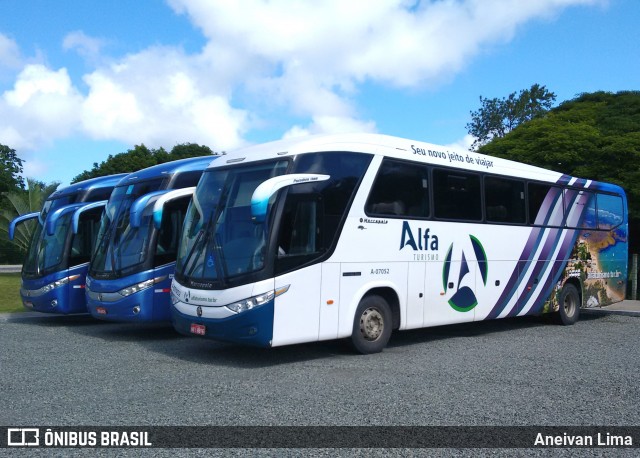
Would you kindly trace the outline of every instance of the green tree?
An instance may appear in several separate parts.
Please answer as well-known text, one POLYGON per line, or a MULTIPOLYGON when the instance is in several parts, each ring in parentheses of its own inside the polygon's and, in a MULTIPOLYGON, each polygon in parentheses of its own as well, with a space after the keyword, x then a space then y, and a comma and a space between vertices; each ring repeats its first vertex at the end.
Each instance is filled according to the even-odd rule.
POLYGON ((92 169, 81 173, 72 179, 72 183, 74 183, 91 178, 119 173, 128 173, 162 163, 184 158, 216 154, 208 147, 190 143, 185 143, 174 146, 170 153, 163 148, 155 149, 150 149, 143 145, 137 145, 132 149, 125 152, 114 155, 109 155, 107 159, 99 164, 94 162, 92 169))
POLYGON ((471 112, 472 121, 466 125, 469 134, 476 138, 470 149, 475 150, 494 139, 503 137, 521 124, 541 116, 550 110, 556 98, 555 94, 547 90, 545 86, 534 84, 528 89, 522 90, 518 93, 514 92, 502 99, 494 98, 490 99, 480 96, 481 107, 476 111, 471 112))
POLYGON ((217 155, 217 153, 212 150, 207 146, 203 145, 199 145, 194 143, 184 143, 182 144, 178 144, 174 146, 169 154, 170 156, 169 161, 187 158, 192 157, 196 157, 210 155, 217 155))
POLYGON ((17 155, 15 150, 5 145, 0 144, 0 192, 5 192, 12 191, 18 188, 23 189, 24 187, 24 180, 20 175, 23 171, 23 161, 17 155))
POLYGON ((514 160, 554 170, 574 176, 615 183, 622 186, 627 192, 631 219, 640 221, 640 91, 626 91, 617 93, 601 92, 583 94, 552 109, 545 116, 539 117, 521 125, 501 138, 497 138, 478 149, 481 153, 514 160))
POLYGON ((8 241, 8 227, 10 222, 18 216, 29 213, 40 211, 46 199, 59 185, 58 181, 48 184, 32 179, 27 178, 27 188, 3 193, 3 196, 8 204, 5 208, 0 209, 0 246, 5 254, 4 258, 0 257, 0 262, 21 262, 29 245, 36 223, 35 221, 27 221, 17 226, 13 242, 8 241))
MULTIPOLYGON (((22 166, 23 162, 17 155, 16 151, 8 146, 0 144, 0 212, 5 211, 12 206, 4 194, 11 192, 21 192, 24 188, 24 180, 20 175, 23 170, 22 166)), ((0 219, 0 263, 11 263, 20 262, 22 255, 17 246, 9 242, 6 235, 7 223, 3 224, 4 220, 0 219), (5 229, 4 234, 1 229, 5 229)))

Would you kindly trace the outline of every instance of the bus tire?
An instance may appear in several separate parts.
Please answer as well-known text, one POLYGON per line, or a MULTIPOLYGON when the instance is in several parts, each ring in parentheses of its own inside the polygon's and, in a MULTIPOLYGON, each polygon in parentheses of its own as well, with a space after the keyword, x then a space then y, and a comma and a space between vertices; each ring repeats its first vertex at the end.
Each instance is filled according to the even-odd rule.
POLYGON ((370 295, 364 297, 359 304, 355 313, 351 339, 351 344, 356 351, 362 354, 369 354, 381 352, 388 343, 392 329, 392 315, 391 310, 385 299, 377 295, 370 295))
POLYGON ((572 284, 565 284, 560 292, 559 303, 559 316, 560 320, 563 325, 572 325, 578 321, 580 309, 580 297, 577 288, 572 284))

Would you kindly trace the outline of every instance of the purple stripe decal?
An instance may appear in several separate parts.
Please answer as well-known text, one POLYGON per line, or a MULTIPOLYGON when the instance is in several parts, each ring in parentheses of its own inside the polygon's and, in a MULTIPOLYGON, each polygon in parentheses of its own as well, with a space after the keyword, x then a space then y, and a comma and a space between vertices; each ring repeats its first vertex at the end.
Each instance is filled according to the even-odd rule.
MULTIPOLYGON (((559 252, 558 259, 564 260, 560 263, 559 267, 544 285, 543 293, 538 297, 527 314, 538 314, 542 311, 544 304, 551 293, 554 286, 558 282, 566 267, 568 260, 581 230, 573 229, 575 230, 568 230, 559 252)), ((579 195, 579 192, 574 192, 576 200, 580 206, 573 206, 574 209, 581 208, 580 212, 575 212, 569 215, 570 219, 568 224, 572 225, 579 226, 586 215, 586 209, 588 205, 590 195, 586 194, 579 195)), ((587 185, 585 180, 579 180, 580 183, 576 182, 576 186, 583 186, 587 185)))
POLYGON ((498 317, 498 316, 507 305, 513 296, 516 295, 518 286, 522 282, 523 278, 522 277, 526 269, 520 271, 519 267, 522 262, 527 262, 527 266, 532 253, 532 250, 539 244, 544 232, 543 228, 534 228, 531 232, 524 249, 519 258, 519 261, 499 299, 496 302, 496 304, 485 319, 493 319, 498 317))
MULTIPOLYGON (((514 296, 518 296, 518 289, 525 280, 525 274, 533 261, 537 263, 529 279, 544 277, 540 272, 546 272, 548 267, 553 268, 553 262, 538 262, 539 259, 548 259, 561 239, 562 230, 557 228, 553 229, 538 228, 533 229, 521 254, 517 265, 500 297, 491 311, 485 319, 495 319, 502 313, 514 296), (537 261, 532 258, 535 248, 539 245, 545 234, 547 234, 545 245, 537 261)), ((553 220, 553 224, 562 224, 558 219, 562 213, 562 204, 558 205, 558 200, 562 198, 562 191, 557 188, 552 188, 546 197, 535 219, 536 223, 544 225, 549 224, 553 220)), ((558 259, 567 259, 567 249, 572 249, 579 231, 572 230, 567 232, 562 243, 562 247, 558 255, 558 259)), ((531 291, 524 290, 507 316, 513 316, 521 311, 536 288, 532 287, 531 291)), ((543 289, 547 290, 554 285, 566 265, 566 260, 554 276, 549 275, 543 289)), ((556 183, 565 186, 572 178, 564 174, 556 183)), ((541 298, 547 298, 546 293, 536 300, 533 308, 537 309, 543 305, 544 301, 537 305, 541 298)), ((584 187, 588 181, 580 179, 573 184, 577 187, 584 187)), ((578 196, 578 192, 573 192, 570 198, 571 202, 578 196)), ((577 219, 581 220, 584 215, 580 214, 577 219)))
MULTIPOLYGON (((532 232, 522 253, 519 258, 519 262, 508 283, 506 288, 494 307, 488 315, 486 319, 490 319, 497 318, 516 294, 518 293, 518 288, 524 280, 524 276, 527 271, 528 267, 532 261, 532 257, 536 247, 539 245, 547 229, 541 228, 536 228, 532 232), (520 271, 520 267, 525 260, 527 262, 520 271)), ((549 223, 552 213, 562 212, 561 203, 557 207, 558 201, 562 195, 560 188, 551 188, 544 200, 535 220, 537 224, 545 225, 549 223), (551 211, 556 207, 558 208, 555 212, 551 211)))
POLYGON ((549 229, 548 236, 545 242, 542 250, 529 277, 529 283, 521 294, 516 304, 507 315, 509 317, 516 316, 522 309, 534 293, 538 286, 538 280, 544 277, 548 269, 552 267, 553 263, 550 259, 553 252, 556 248, 561 238, 562 229, 549 229))
MULTIPOLYGON (((545 263, 545 271, 548 269, 554 269, 552 275, 548 275, 541 292, 536 298, 533 304, 526 314, 536 314, 540 313, 554 286, 560 278, 566 267, 569 257, 578 237, 580 231, 576 229, 568 229, 564 231, 564 235, 557 256, 554 258, 560 261, 547 260, 545 263)), ((583 194, 581 195, 576 191, 570 191, 567 195, 572 194, 572 199, 566 199, 571 203, 566 207, 575 210, 567 216, 570 217, 569 223, 573 226, 579 226, 585 215, 585 209, 588 202, 588 195, 583 194), (574 204, 576 203, 582 204, 579 206, 574 204)), ((525 297, 520 299, 518 310, 516 314, 520 313, 532 295, 525 297)), ((583 186, 587 183, 582 179, 580 185, 583 186)), ((514 316, 512 311, 508 316, 514 316)), ((577 181, 574 185, 578 185, 577 181)))

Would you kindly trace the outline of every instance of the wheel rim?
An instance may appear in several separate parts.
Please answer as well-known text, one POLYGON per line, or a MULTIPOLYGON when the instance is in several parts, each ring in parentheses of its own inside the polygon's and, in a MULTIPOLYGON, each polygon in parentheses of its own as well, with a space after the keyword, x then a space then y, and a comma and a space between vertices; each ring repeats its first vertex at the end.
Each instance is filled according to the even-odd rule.
POLYGON ((576 306, 576 301, 574 297, 570 294, 567 294, 564 299, 564 303, 563 305, 564 311, 566 316, 571 316, 574 314, 576 306))
POLYGON ((384 330, 384 319, 381 313, 376 308, 368 308, 362 313, 360 320, 360 331, 364 338, 369 341, 375 341, 381 336, 384 330))

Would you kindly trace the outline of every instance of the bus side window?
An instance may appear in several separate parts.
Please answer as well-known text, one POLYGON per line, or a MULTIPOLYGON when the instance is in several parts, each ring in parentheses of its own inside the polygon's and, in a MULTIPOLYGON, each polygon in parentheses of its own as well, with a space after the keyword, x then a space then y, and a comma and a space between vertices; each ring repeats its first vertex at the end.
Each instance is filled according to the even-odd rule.
POLYGON ((480 188, 480 176, 476 174, 463 172, 459 170, 438 169, 433 171, 434 205, 435 217, 442 219, 480 221, 482 217, 481 195, 480 188))
POLYGON ((541 183, 528 183, 528 199, 529 221, 530 224, 545 226, 564 226, 564 220, 563 189, 559 187, 541 183))
POLYGON ((597 193, 597 219, 598 229, 605 230, 610 230, 616 227, 622 223, 624 219, 624 210, 621 196, 611 195, 597 193))
POLYGON ((100 224, 100 219, 104 208, 100 207, 85 212, 80 216, 78 233, 73 236, 69 261, 69 265, 73 266, 89 262, 92 254, 95 248, 96 237, 100 224))
POLYGON ((317 173, 330 175, 330 180, 298 185, 287 190, 284 209, 278 231, 278 244, 275 270, 277 274, 285 272, 319 260, 335 246, 348 210, 358 185, 373 156, 363 154, 343 152, 328 152, 325 153, 302 154, 294 164, 293 173, 317 173))
POLYGON ((495 177, 486 177, 484 183, 486 214, 487 222, 508 223, 522 224, 526 222, 526 213, 524 187, 524 182, 520 181, 495 177))
POLYGON ((303 199, 290 198, 287 203, 283 216, 284 229, 280 232, 279 249, 279 256, 296 256, 313 254, 319 252, 322 245, 320 238, 321 217, 322 213, 319 211, 321 203, 319 199, 311 199, 307 197, 303 199))
POLYGON ((567 227, 589 229, 596 229, 596 215, 595 211, 596 201, 594 193, 587 191, 575 189, 564 189, 564 196, 565 213, 567 216, 567 227), (580 219, 576 218, 580 215, 580 219))
POLYGON ((186 196, 167 203, 164 209, 160 229, 157 234, 156 245, 156 250, 154 262, 155 267, 175 261, 183 223, 191 196, 186 196))
POLYGON ((370 215, 390 217, 396 216, 409 217, 428 217, 430 213, 429 205, 428 168, 421 164, 412 164, 394 160, 384 159, 371 190, 365 208, 365 212, 370 215))

